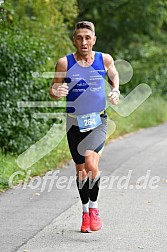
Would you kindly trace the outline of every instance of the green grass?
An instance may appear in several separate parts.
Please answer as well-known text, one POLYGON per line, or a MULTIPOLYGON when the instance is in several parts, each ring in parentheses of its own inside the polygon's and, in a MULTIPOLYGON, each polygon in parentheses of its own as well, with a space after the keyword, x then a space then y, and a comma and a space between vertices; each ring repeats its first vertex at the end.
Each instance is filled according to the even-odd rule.
POLYGON ((62 166, 64 163, 68 162, 71 158, 67 143, 66 137, 64 137, 64 138, 58 146, 52 151, 43 158, 37 162, 27 170, 24 170, 19 167, 16 162, 17 156, 9 155, 11 154, 4 155, 0 152, 0 191, 2 191, 8 188, 9 188, 9 179, 11 175, 15 173, 15 175, 13 179, 13 184, 15 185, 24 181, 29 169, 30 175, 30 177, 37 176, 41 176, 45 174, 46 172, 57 168, 62 166))
POLYGON ((112 139, 125 134, 129 133, 134 132, 140 129, 149 127, 157 125, 167 121, 167 101, 166 101, 159 97, 151 97, 146 100, 142 105, 137 108, 135 112, 133 112, 130 116, 126 117, 122 117, 117 114, 117 113, 113 112, 110 108, 107 112, 110 118, 114 121, 116 125, 116 129, 114 133, 111 135, 110 139, 112 139))
MULTIPOLYGON (((167 121, 167 101, 164 101, 161 97, 157 98, 151 97, 144 102, 137 110, 127 117, 122 117, 109 108, 107 111, 109 118, 113 120, 116 125, 116 129, 114 132, 109 138, 106 143, 107 143, 111 140, 128 133, 134 132, 140 129, 157 125, 167 121)), ((37 175, 42 176, 48 171, 53 170, 60 167, 71 159, 71 155, 70 155, 66 139, 66 136, 64 138, 57 148, 56 148, 39 161, 32 166, 29 170, 30 174, 32 177, 37 175)), ((15 173, 14 179, 12 183, 17 184, 22 182, 26 179, 27 171, 22 170, 16 163, 17 156, 9 155, 11 154, 4 155, 0 152, 0 192, 8 188, 9 188, 8 182, 11 175, 15 173)))

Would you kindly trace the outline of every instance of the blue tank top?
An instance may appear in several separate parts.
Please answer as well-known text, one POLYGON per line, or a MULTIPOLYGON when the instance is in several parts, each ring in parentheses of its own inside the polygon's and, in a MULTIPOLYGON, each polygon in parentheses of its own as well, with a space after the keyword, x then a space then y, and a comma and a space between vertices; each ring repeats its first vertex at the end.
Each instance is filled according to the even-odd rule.
POLYGON ((95 52, 95 57, 94 61, 91 66, 85 67, 80 66, 76 61, 73 54, 66 55, 68 63, 67 73, 65 80, 69 88, 69 92, 66 98, 66 109, 67 113, 72 113, 77 115, 81 115, 90 113, 95 112, 100 112, 104 110, 106 106, 105 87, 105 77, 106 73, 102 56, 102 52, 95 52))

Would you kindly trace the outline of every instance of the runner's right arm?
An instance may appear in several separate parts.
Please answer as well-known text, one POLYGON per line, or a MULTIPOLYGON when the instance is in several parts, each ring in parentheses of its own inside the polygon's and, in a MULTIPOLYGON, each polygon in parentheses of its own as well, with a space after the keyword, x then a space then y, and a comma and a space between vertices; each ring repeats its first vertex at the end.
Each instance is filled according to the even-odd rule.
POLYGON ((67 61, 66 57, 62 57, 64 58, 60 58, 57 63, 55 69, 55 75, 53 79, 52 84, 49 90, 49 93, 50 97, 56 100, 61 99, 59 98, 63 97, 67 96, 68 92, 68 87, 66 83, 65 84, 64 80, 67 70, 67 61))

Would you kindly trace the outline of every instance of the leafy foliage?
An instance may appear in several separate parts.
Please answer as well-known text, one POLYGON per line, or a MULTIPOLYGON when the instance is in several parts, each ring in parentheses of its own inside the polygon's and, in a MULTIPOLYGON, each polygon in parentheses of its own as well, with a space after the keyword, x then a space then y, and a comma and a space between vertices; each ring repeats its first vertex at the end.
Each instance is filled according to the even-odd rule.
POLYGON ((122 92, 128 92, 138 84, 144 82, 149 84, 153 90, 153 92, 162 95, 167 98, 166 76, 167 54, 166 48, 167 34, 167 0, 124 0, 114 1, 106 0, 105 2, 101 0, 96 1, 94 0, 90 1, 86 0, 78 0, 80 12, 78 20, 87 19, 94 22, 96 26, 97 44, 94 49, 109 53, 116 59, 124 59, 130 62, 133 67, 134 75, 131 82, 121 87, 122 92))
POLYGON ((47 54, 43 45, 42 42, 30 37, 29 34, 23 34, 19 31, 15 30, 16 31, 9 30, 1 31, 0 38, 0 100, 1 98, 0 109, 1 112, 0 117, 1 124, 0 133, 0 145, 6 153, 6 151, 20 152, 26 149, 30 144, 38 139, 45 132, 49 125, 42 124, 33 118, 32 109, 22 108, 18 106, 17 102, 22 101, 35 101, 48 99, 48 89, 46 81, 38 79, 32 78, 32 72, 42 70, 47 58, 47 54))
POLYGON ((51 48, 49 57, 53 60, 48 65, 53 67, 53 62, 67 53, 71 52, 73 45, 70 36, 69 28, 73 26, 75 18, 77 17, 78 11, 76 0, 65 0, 61 1, 57 0, 35 0, 37 1, 29 0, 6 0, 4 7, 7 11, 8 21, 10 17, 10 21, 13 24, 15 24, 21 28, 21 30, 27 30, 33 35, 37 38, 43 38, 46 44, 46 46, 51 48))
MULTIPOLYGON (((56 119, 53 120, 35 119, 32 114, 37 111, 33 108, 20 108, 17 103, 20 101, 46 101, 50 100, 48 93, 51 80, 49 78, 49 82, 45 79, 32 77, 32 72, 54 71, 55 60, 66 53, 73 48, 69 35, 69 27, 71 27, 77 14, 77 6, 75 0, 66 1, 48 0, 41 1, 23 0, 6 0, 0 7, 0 100, 1 98, 0 108, 1 112, 0 117, 0 146, 5 153, 12 152, 21 153, 46 134, 52 123, 58 120, 56 119)), ((41 109, 37 112, 49 112, 49 109, 41 109)))

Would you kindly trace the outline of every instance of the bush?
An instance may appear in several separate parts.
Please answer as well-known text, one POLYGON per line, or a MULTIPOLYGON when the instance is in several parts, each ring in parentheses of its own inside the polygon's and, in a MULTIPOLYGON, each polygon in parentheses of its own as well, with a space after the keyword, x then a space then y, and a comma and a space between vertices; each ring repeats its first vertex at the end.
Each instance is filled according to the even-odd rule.
POLYGON ((42 71, 46 70, 43 67, 47 60, 47 54, 46 47, 41 40, 34 38, 28 33, 23 33, 19 30, 8 28, 0 31, 0 101, 1 99, 0 108, 1 113, 0 118, 1 123, 0 128, 0 146, 5 153, 8 151, 17 153, 21 153, 33 143, 37 141, 49 128, 49 124, 44 124, 33 118, 32 108, 22 108, 18 107, 17 102, 22 101, 40 101, 48 99, 48 86, 45 79, 33 78, 31 72, 42 71))

